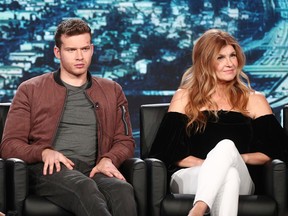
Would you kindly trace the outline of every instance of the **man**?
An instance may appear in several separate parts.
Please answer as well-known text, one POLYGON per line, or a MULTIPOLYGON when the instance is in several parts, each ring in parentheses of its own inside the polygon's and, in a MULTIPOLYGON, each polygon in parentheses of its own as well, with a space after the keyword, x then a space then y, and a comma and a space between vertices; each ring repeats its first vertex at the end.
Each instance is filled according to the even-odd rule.
POLYGON ((118 169, 122 162, 128 158, 133 157, 135 145, 133 140, 127 100, 120 86, 115 82, 100 78, 92 77, 88 70, 93 53, 93 48, 91 30, 87 23, 79 19, 68 19, 59 24, 55 34, 55 41, 54 54, 60 61, 60 67, 58 71, 36 77, 22 83, 19 87, 12 102, 6 122, 0 151, 3 158, 16 157, 21 159, 28 163, 30 188, 37 194, 45 197, 56 204, 78 216, 87 216, 94 215, 133 216, 137 215, 133 189, 123 176, 118 169))

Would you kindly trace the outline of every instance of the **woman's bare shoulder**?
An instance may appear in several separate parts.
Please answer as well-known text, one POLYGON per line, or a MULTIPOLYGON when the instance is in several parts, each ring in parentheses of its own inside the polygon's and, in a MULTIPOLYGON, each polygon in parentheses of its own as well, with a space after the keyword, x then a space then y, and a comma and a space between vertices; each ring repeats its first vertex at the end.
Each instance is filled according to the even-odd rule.
POLYGON ((172 112, 178 112, 186 114, 185 113, 185 108, 189 98, 189 94, 187 89, 178 89, 173 96, 171 101, 170 103, 169 110, 167 111, 172 112))
POLYGON ((256 91, 255 92, 251 92, 250 96, 249 94, 249 99, 247 108, 252 118, 256 118, 264 115, 271 114, 272 114, 272 110, 264 94, 256 91))

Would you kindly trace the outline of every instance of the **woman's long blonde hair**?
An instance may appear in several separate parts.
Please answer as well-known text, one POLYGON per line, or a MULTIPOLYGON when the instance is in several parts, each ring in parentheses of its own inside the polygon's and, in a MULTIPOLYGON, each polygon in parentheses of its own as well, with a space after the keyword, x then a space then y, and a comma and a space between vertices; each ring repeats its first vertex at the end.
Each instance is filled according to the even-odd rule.
POLYGON ((245 56, 238 42, 228 33, 217 29, 212 29, 205 32, 198 40, 193 48, 192 59, 193 64, 184 74, 181 81, 180 88, 188 90, 189 97, 189 101, 185 108, 185 112, 189 119, 187 127, 192 126, 197 130, 194 132, 203 132, 206 126, 207 120, 206 116, 201 112, 201 108, 206 107, 217 119, 217 104, 212 100, 212 96, 215 91, 217 83, 217 79, 214 65, 217 57, 221 49, 229 44, 235 49, 238 62, 237 74, 234 80, 227 83, 227 93, 229 102, 233 110, 236 110, 244 114, 248 114, 246 109, 250 93, 253 91, 250 86, 249 78, 247 76, 242 70, 245 64, 245 56))

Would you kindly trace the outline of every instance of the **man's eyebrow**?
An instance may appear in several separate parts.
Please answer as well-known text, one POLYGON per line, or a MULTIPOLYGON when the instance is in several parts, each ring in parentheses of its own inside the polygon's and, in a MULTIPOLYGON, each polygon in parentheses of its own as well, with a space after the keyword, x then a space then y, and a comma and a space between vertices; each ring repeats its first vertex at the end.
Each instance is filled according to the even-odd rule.
POLYGON ((84 48, 90 48, 91 46, 91 44, 83 47, 82 46, 82 50, 84 48))
POLYGON ((91 43, 90 45, 88 45, 81 47, 65 47, 65 49, 77 49, 90 48, 91 47, 91 43))

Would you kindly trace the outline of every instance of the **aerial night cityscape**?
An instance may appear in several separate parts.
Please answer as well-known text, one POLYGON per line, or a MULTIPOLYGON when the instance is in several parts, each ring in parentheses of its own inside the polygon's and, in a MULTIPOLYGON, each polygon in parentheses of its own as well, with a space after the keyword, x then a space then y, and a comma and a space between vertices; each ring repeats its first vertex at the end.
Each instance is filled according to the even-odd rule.
POLYGON ((90 70, 93 76, 99 76, 117 81, 123 88, 128 100, 131 117, 135 138, 139 138, 139 108, 141 104, 150 103, 165 103, 170 101, 171 97, 179 85, 182 74, 191 64, 191 50, 196 39, 206 30, 212 28, 218 28, 226 31, 233 35, 240 43, 243 48, 247 58, 247 63, 244 69, 250 79, 252 88, 265 94, 278 118, 281 122, 281 110, 284 104, 288 104, 288 0, 220 0, 152 0, 148 1, 130 0, 90 0, 85 1, 67 0, 0 0, 0 102, 11 102, 19 84, 25 80, 38 75, 56 70, 60 66, 53 53, 54 41, 54 32, 58 23, 62 20, 73 17, 78 17, 88 22, 93 32, 93 43, 95 47, 93 60, 90 70))

